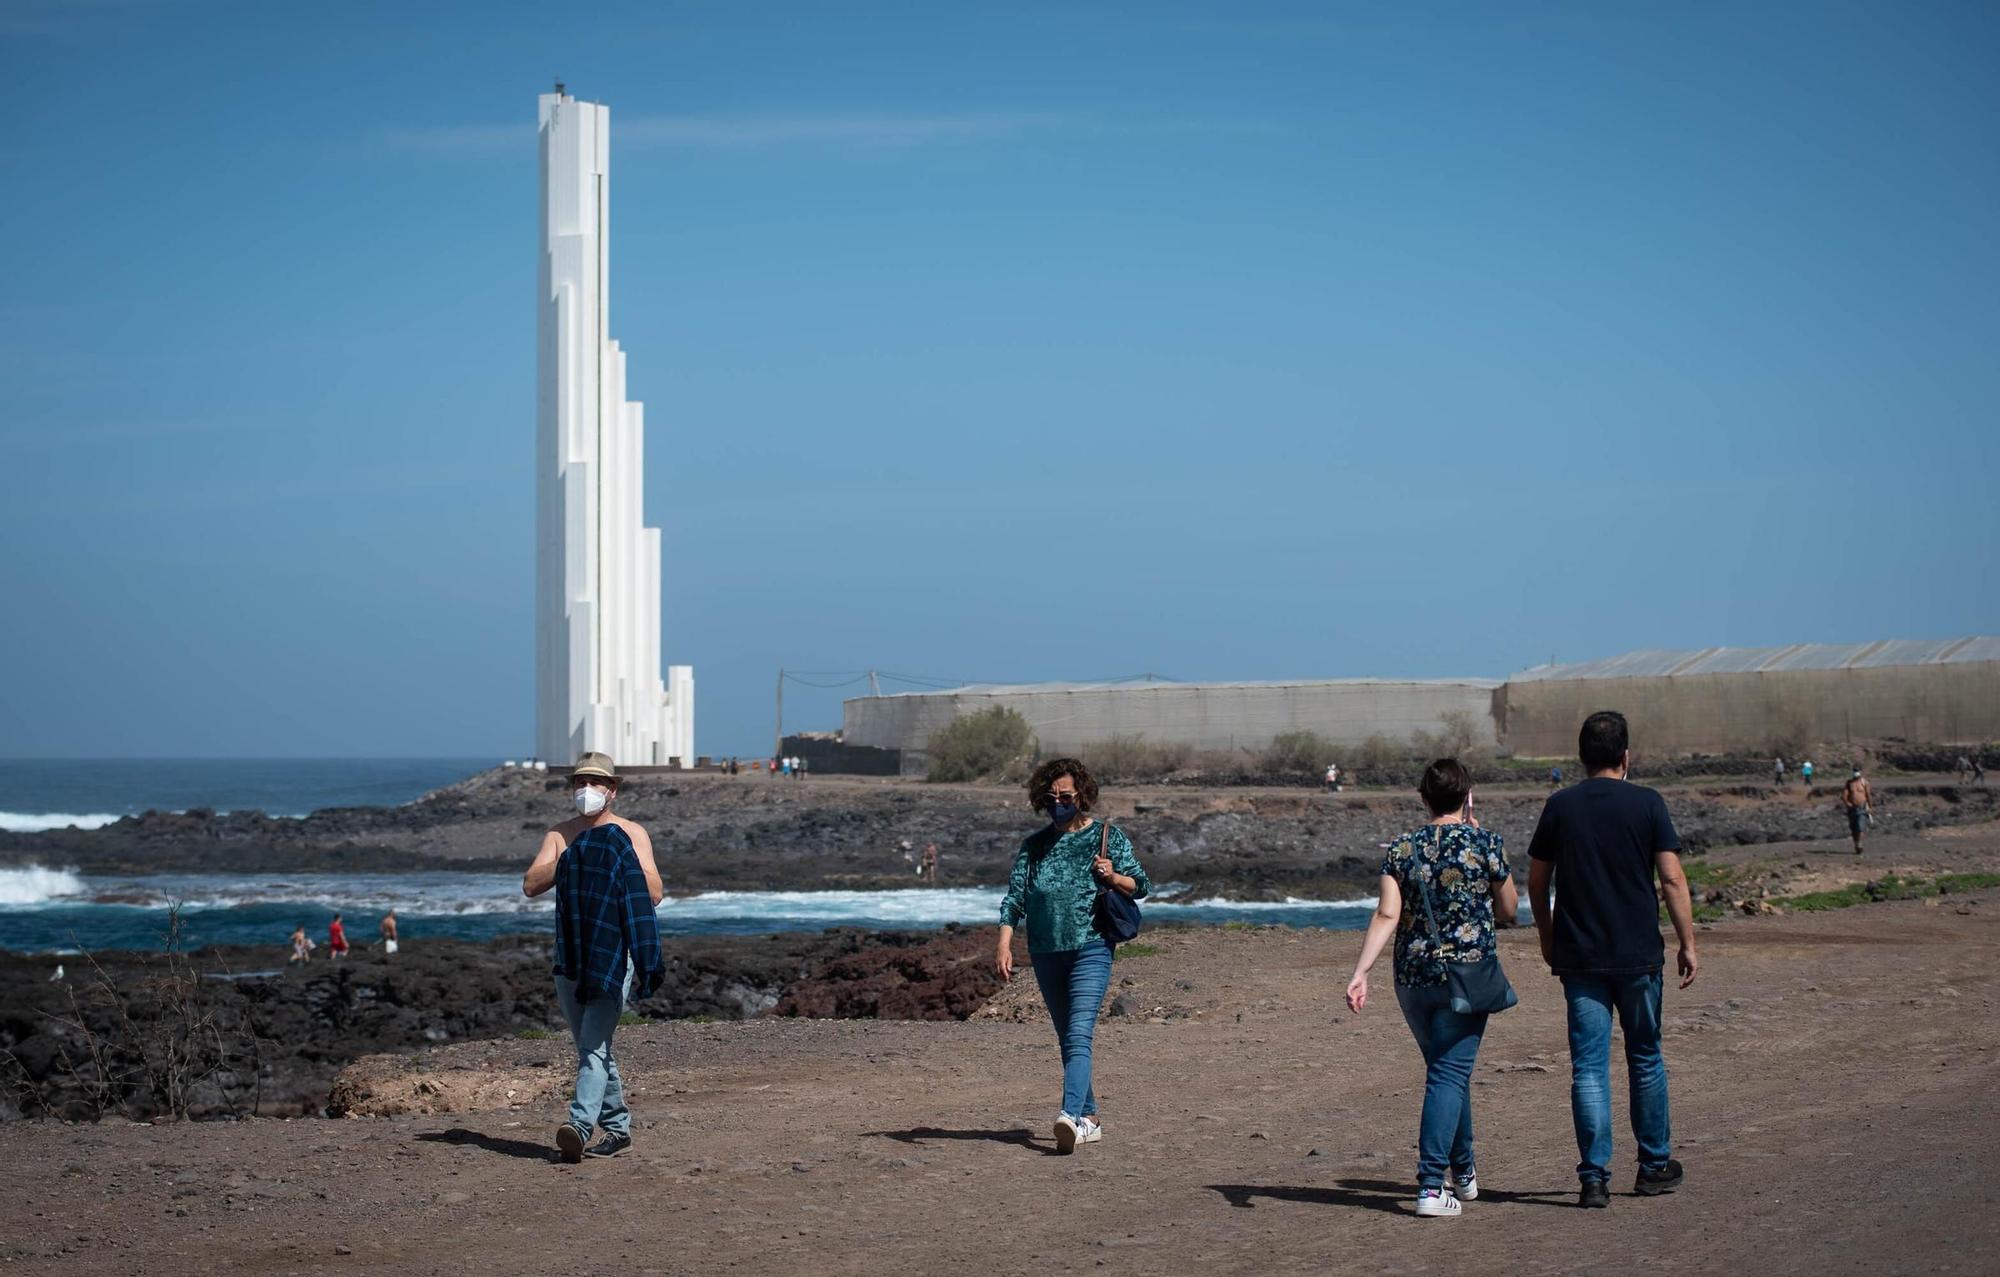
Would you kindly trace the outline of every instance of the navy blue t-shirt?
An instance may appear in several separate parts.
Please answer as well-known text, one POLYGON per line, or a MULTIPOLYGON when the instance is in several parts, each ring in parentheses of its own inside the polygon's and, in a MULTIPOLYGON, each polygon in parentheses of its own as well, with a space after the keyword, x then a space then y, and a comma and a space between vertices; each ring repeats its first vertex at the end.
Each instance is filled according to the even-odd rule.
POLYGON ((1680 842, 1661 796, 1650 788, 1608 777, 1595 777, 1554 794, 1547 800, 1528 851, 1532 859, 1554 863, 1553 968, 1557 974, 1644 974, 1662 969, 1664 957, 1654 879, 1656 852, 1680 850, 1680 842))

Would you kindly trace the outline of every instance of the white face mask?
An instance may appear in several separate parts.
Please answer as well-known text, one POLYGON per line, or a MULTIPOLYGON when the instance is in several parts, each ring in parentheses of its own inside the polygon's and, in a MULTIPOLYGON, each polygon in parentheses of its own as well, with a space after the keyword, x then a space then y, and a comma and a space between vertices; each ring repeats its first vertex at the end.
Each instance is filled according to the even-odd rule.
POLYGON ((579 787, 574 793, 573 801, 577 811, 586 816, 594 816, 603 810, 609 798, 604 790, 591 786, 579 787))

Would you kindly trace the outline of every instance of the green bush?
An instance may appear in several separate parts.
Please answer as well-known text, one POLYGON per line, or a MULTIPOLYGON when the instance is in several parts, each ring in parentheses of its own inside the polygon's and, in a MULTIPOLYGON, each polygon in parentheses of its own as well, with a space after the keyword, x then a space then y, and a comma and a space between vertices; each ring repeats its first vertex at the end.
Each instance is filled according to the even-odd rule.
POLYGON ((928 780, 938 782, 958 782, 988 779, 1025 779, 1028 765, 1034 760, 1035 741, 1028 723, 1015 709, 997 706, 959 717, 931 736, 926 747, 928 780))

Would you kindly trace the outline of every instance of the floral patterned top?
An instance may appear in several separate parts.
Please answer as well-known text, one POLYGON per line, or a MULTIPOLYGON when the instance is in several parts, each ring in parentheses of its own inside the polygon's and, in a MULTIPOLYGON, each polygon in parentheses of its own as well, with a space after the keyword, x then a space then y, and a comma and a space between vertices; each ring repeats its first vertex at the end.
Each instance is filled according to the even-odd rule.
MULTIPOLYGON (((1001 924, 1025 928, 1029 951, 1034 954, 1074 951, 1098 936, 1092 917, 1099 884, 1091 870, 1100 847, 1101 825, 1095 819, 1082 830, 1063 833, 1039 859, 1032 855, 1038 836, 1030 835, 1017 853, 1000 911, 1001 924)), ((1152 886, 1123 829, 1110 827, 1107 854, 1117 872, 1135 880, 1134 900, 1145 897, 1152 886)))
POLYGON ((1463 824, 1429 825, 1402 835, 1390 847, 1379 872, 1396 879, 1402 898, 1394 958, 1395 983, 1400 986, 1434 986, 1446 983, 1445 962, 1477 962, 1494 952, 1495 932, 1491 887, 1511 876, 1500 834, 1463 824), (1426 888, 1442 945, 1435 942, 1423 899, 1426 888))

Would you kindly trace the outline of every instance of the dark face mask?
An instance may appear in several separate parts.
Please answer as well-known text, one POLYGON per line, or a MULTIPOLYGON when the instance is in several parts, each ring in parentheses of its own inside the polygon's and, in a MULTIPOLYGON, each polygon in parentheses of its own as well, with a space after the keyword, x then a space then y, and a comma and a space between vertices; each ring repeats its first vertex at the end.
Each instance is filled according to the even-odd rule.
POLYGON ((1052 803, 1048 809, 1050 818, 1052 824, 1058 827, 1065 827, 1077 818, 1079 811, 1078 807, 1074 802, 1052 803))

